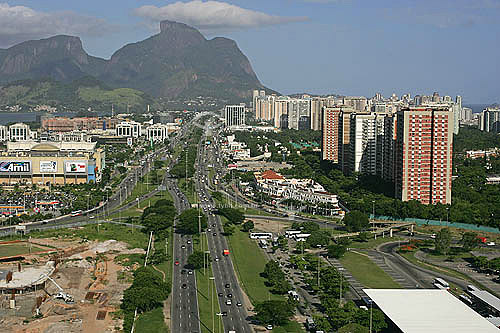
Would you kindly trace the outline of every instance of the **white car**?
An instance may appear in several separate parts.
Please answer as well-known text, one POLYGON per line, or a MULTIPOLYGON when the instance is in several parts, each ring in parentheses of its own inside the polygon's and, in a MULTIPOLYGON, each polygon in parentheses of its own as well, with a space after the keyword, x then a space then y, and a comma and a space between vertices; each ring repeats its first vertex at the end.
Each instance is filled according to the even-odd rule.
POLYGON ((233 302, 229 299, 226 300, 226 305, 231 305, 232 303, 233 302))
POLYGON ((273 325, 270 324, 266 326, 267 331, 268 330, 272 330, 273 329, 273 325))
POLYGON ((486 244, 489 246, 494 246, 497 244, 495 242, 491 241, 486 244))

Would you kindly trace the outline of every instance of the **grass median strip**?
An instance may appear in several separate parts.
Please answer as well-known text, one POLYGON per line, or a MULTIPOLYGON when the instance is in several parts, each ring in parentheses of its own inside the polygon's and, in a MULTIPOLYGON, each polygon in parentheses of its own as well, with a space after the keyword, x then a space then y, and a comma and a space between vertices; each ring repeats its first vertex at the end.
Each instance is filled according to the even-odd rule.
POLYGON ((237 273, 240 284, 252 303, 253 305, 270 299, 283 300, 282 296, 271 294, 269 289, 265 284, 265 280, 260 274, 265 270, 265 265, 268 261, 264 254, 255 241, 249 238, 248 234, 236 229, 233 235, 229 236, 230 250, 233 263, 237 273))
POLYGON ((356 280, 363 285, 368 288, 401 288, 401 286, 396 282, 385 272, 366 256, 355 252, 347 252, 340 261, 346 270, 347 269, 356 280))

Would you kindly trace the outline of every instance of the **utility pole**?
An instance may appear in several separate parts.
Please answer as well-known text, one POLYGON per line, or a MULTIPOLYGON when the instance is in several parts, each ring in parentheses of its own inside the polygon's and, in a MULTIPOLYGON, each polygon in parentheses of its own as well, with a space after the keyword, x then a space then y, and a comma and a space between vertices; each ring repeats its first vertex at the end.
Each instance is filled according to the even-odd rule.
POLYGON ((318 257, 318 261, 317 276, 317 282, 319 288, 320 286, 320 262, 321 260, 319 254, 318 257))
POLYGON ((372 333, 372 316, 373 310, 372 312, 373 308, 373 302, 374 301, 370 300, 370 316, 369 329, 369 333, 372 333))

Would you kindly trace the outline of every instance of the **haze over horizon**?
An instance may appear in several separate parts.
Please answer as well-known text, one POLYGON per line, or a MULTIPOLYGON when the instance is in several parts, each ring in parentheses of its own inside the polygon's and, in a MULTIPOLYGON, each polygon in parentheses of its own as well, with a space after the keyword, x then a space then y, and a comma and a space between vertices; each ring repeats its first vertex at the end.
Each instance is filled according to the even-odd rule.
POLYGON ((250 61, 262 84, 285 94, 304 92, 315 94, 335 94, 373 96, 377 91, 388 97, 391 93, 431 94, 436 90, 442 95, 462 95, 465 104, 493 103, 500 102, 500 93, 496 79, 500 73, 497 57, 500 46, 498 42, 500 5, 500 0, 477 0, 409 1, 382 0, 376 3, 358 0, 320 0, 232 1, 135 1, 131 0, 98 2, 91 0, 84 3, 56 0, 45 3, 32 0, 0 2, 0 21, 5 22, 0 29, 0 47, 5 48, 26 40, 43 38, 59 34, 69 34, 81 37, 86 51, 93 55, 106 58, 125 44, 142 40, 158 32, 158 22, 164 19, 185 23, 201 30, 207 38, 222 36, 234 39, 250 61))

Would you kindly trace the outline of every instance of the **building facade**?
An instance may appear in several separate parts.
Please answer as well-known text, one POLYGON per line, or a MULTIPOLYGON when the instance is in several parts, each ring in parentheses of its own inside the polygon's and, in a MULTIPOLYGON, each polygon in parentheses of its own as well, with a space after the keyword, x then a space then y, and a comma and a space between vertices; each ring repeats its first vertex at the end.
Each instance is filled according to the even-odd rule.
POLYGON ((404 201, 416 200, 424 204, 451 204, 452 160, 453 120, 454 112, 448 107, 409 107, 397 112, 397 135, 395 155, 395 187, 396 197, 404 201))
POLYGON ((340 150, 339 146, 343 140, 340 140, 339 132, 339 128, 341 125, 341 107, 322 107, 322 123, 321 127, 322 133, 322 143, 321 147, 322 155, 322 159, 331 161, 334 163, 339 163, 339 158, 340 150))
POLYGON ((244 103, 239 105, 227 105, 225 108, 224 118, 225 124, 226 127, 239 126, 245 125, 245 107, 244 103))

